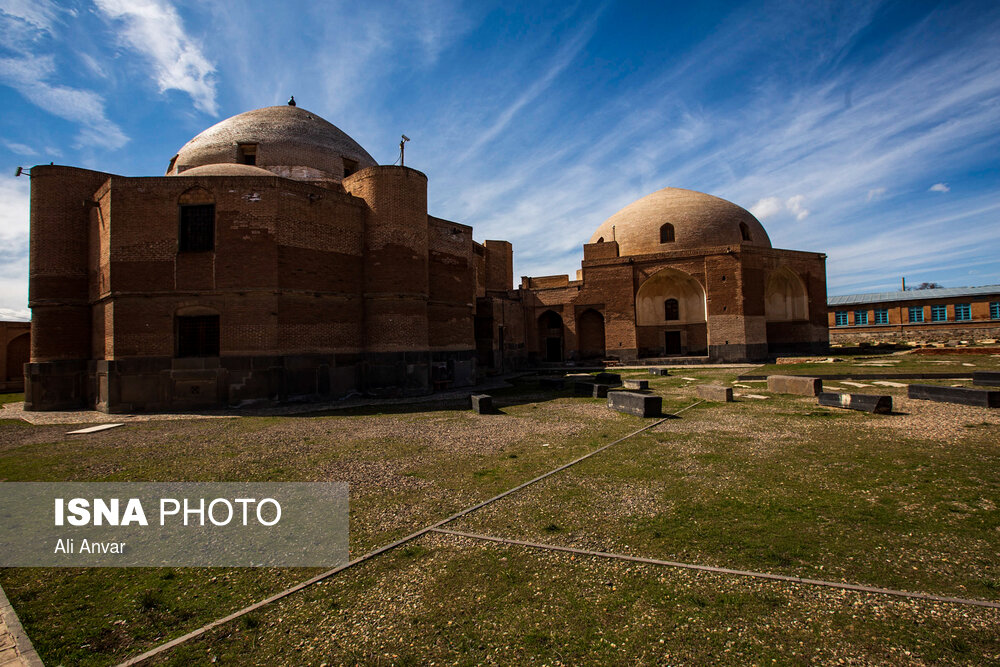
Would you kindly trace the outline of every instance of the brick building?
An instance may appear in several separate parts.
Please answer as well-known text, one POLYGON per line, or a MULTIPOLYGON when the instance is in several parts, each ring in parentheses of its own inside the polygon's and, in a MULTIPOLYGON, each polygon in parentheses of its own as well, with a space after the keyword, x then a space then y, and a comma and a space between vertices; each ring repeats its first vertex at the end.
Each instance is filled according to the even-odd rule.
POLYGON ((528 354, 545 361, 611 356, 626 362, 667 357, 692 356, 721 361, 761 360, 775 353, 822 352, 827 348, 825 254, 774 249, 761 223, 745 209, 717 197, 684 189, 664 188, 630 204, 600 225, 584 248, 582 267, 573 281, 568 276, 522 277, 527 322, 536 323, 526 337, 528 354))
POLYGON ((835 296, 828 299, 828 321, 831 342, 844 343, 881 341, 890 342, 918 341, 923 342, 945 342, 951 340, 987 340, 1000 338, 1000 284, 976 287, 940 288, 835 296))
POLYGON ((24 384, 23 367, 29 361, 30 338, 30 323, 18 321, 0 321, 0 341, 3 347, 3 353, 0 357, 0 392, 19 392, 23 390, 24 384))
POLYGON ((402 395, 470 385, 483 373, 508 371, 533 362, 613 357, 624 361, 680 354, 720 360, 760 359, 775 351, 814 351, 827 345, 824 255, 773 249, 761 224, 743 208, 708 195, 669 188, 643 198, 606 221, 584 247, 584 263, 575 282, 563 276, 522 279, 521 289, 513 289, 512 248, 507 241, 474 242, 470 226, 428 215, 426 175, 410 168, 377 165, 367 152, 336 126, 291 104, 242 113, 201 132, 171 159, 165 176, 135 178, 52 164, 32 168, 30 277, 31 357, 25 368, 25 407, 34 411, 91 406, 107 412, 204 408, 264 399, 340 397, 351 393, 402 395))

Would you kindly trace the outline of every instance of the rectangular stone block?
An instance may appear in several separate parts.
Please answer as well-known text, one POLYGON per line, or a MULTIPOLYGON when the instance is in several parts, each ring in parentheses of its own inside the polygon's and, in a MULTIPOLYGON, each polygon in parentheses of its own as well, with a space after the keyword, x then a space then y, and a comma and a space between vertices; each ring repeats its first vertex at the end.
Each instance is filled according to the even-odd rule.
POLYGON ((602 372, 595 375, 594 378, 595 383, 617 386, 622 384, 621 376, 618 374, 602 372))
POLYGON ((1000 386, 1000 372, 994 371, 975 371, 973 374, 973 384, 981 386, 1000 386))
POLYGON ((494 412, 494 410, 491 396, 486 394, 475 394, 471 396, 471 406, 473 411, 479 414, 489 414, 494 412))
POLYGON ((662 414, 662 398, 656 395, 622 391, 609 391, 607 395, 608 407, 619 412, 631 414, 641 417, 656 417, 662 414))
POLYGON ((651 375, 662 376, 669 376, 668 369, 660 368, 652 368, 648 370, 651 375))
POLYGON ((775 393, 780 393, 801 395, 808 396, 818 396, 822 391, 822 379, 814 377, 774 375, 767 377, 768 390, 775 393))
POLYGON ((720 385, 697 385, 696 392, 698 397, 708 401, 729 402, 733 402, 733 388, 720 385))
POLYGON ((590 396, 593 395, 593 389, 595 385, 593 382, 581 381, 577 381, 573 383, 574 395, 590 396))
POLYGON ((849 409, 868 412, 876 414, 890 414, 892 410, 892 399, 890 395, 857 394, 822 392, 818 398, 819 405, 849 409))
POLYGON ((595 398, 603 398, 607 397, 611 385, 601 384, 591 384, 592 390, 592 396, 595 398))
POLYGON ((539 379, 539 386, 544 389, 563 389, 566 381, 562 378, 547 377, 543 377, 539 379))
POLYGON ((623 382, 623 386, 625 389, 636 390, 648 390, 649 386, 647 380, 632 379, 625 379, 623 382))
POLYGON ((1000 407, 1000 390, 993 390, 929 385, 911 384, 908 388, 908 398, 963 404, 967 405, 993 408, 1000 407))

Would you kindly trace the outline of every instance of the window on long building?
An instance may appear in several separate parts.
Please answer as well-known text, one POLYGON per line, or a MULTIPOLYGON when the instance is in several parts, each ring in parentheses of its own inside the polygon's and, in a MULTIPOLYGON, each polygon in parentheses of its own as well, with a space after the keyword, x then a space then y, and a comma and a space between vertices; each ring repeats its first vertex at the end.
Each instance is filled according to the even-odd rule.
POLYGON ((855 325, 868 325, 868 311, 862 310, 856 310, 855 313, 855 325))
POLYGON ((942 321, 947 321, 947 307, 944 305, 932 305, 931 308, 931 322, 942 321))
POLYGON ((990 319, 1000 319, 1000 302, 990 302, 990 319))
POLYGON ((848 311, 835 311, 835 326, 848 326, 848 311))
POLYGON ((909 322, 913 323, 924 322, 924 314, 923 307, 919 306, 913 306, 908 308, 909 322))
POLYGON ((874 324, 879 325, 887 325, 889 322, 888 313, 888 309, 874 309, 874 324))
POLYGON ((955 304, 955 319, 958 321, 971 320, 971 304, 967 303, 955 304))

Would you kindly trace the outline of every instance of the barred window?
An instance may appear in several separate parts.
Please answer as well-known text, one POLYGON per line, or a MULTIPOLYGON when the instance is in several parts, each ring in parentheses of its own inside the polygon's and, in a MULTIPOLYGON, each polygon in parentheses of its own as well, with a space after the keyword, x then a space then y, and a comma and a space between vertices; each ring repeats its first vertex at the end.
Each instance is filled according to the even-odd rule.
POLYGON ((664 303, 665 320, 670 321, 679 320, 679 303, 677 299, 670 298, 666 300, 664 303))
POLYGON ((835 326, 848 326, 848 311, 835 311, 835 326))
POLYGON ((868 325, 868 311, 860 311, 855 311, 855 325, 868 325))
POLYGON ((874 323, 877 325, 885 325, 889 323, 888 313, 888 309, 874 309, 874 323))
POLYGON ((967 303, 960 304, 955 304, 955 319, 960 321, 965 320, 971 320, 971 304, 967 303))
POLYGON ((198 204, 196 205, 181 205, 179 213, 180 218, 178 252, 204 252, 214 250, 215 214, 215 204, 198 204))

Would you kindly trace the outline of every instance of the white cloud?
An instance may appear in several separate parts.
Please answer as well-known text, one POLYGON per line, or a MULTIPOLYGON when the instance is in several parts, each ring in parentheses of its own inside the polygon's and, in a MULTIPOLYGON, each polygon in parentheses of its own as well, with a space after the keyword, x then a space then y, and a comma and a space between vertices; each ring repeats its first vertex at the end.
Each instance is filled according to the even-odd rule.
POLYGON ((806 209, 803 205, 805 198, 803 195, 796 195, 789 198, 786 202, 786 207, 795 217, 799 221, 803 220, 810 215, 810 210, 806 209))
POLYGON ((783 204, 780 198, 776 197, 767 197, 761 199, 748 210, 759 220, 763 220, 780 212, 783 208, 783 204))
POLYGON ((875 188, 869 190, 867 194, 866 201, 869 202, 880 199, 887 192, 887 188, 883 187, 875 188))
POLYGON ((107 18, 124 22, 123 41, 130 47, 146 56, 152 63, 156 80, 161 92, 173 89, 187 93, 193 100, 196 108, 212 115, 218 114, 214 76, 215 67, 203 54, 199 45, 186 33, 180 17, 175 8, 164 0, 95 0, 97 6, 107 18))
POLYGON ((29 204, 29 179, 4 175, 0 177, 0 202, 4 202, 0 209, 0 307, 0 319, 28 319, 29 315, 27 308, 28 286, 29 204))
POLYGON ((129 140, 121 129, 106 117, 103 98, 95 92, 51 83, 47 81, 55 71, 53 55, 27 58, 14 58, 0 59, 0 83, 11 86, 32 103, 50 113, 83 126, 77 138, 78 146, 96 146, 108 149, 118 149, 129 140))
POLYGON ((19 155, 26 156, 37 156, 38 152, 31 147, 25 144, 4 140, 4 145, 6 145, 9 150, 19 155))
POLYGON ((30 321, 30 311, 26 308, 20 309, 0 308, 0 320, 13 321, 30 321))
POLYGON ((946 193, 950 191, 950 187, 946 183, 940 182, 933 185, 929 188, 929 191, 946 193))

